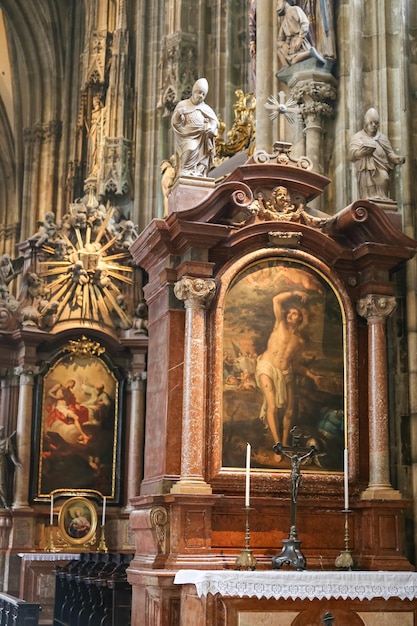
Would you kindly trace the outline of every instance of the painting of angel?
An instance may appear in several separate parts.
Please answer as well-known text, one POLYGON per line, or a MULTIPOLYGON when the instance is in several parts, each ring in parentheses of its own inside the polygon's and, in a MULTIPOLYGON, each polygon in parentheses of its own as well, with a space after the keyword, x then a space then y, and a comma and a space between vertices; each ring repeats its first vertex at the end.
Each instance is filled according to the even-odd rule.
POLYGON ((65 354, 59 357, 43 377, 39 410, 40 417, 39 440, 39 465, 35 490, 36 497, 49 494, 56 489, 79 490, 96 490, 110 499, 116 498, 117 486, 115 482, 117 464, 119 428, 119 381, 105 360, 97 356, 77 356, 65 354))

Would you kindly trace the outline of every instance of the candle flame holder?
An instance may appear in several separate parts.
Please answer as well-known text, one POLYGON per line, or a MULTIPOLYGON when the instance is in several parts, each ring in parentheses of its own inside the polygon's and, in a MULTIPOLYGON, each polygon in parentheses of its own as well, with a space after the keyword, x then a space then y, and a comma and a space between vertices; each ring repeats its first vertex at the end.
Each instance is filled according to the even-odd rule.
POLYGON ((344 531, 344 538, 345 548, 335 560, 335 565, 337 569, 352 570, 354 563, 352 555, 349 546, 350 539, 349 534, 349 515, 352 511, 348 509, 342 509, 345 516, 344 531))
POLYGON ((100 539, 99 544, 97 548, 97 552, 103 552, 107 553, 109 551, 108 550, 105 539, 105 525, 101 525, 100 539))
POLYGON ((256 569, 256 565, 257 563, 252 551, 249 547, 250 543, 250 536, 249 515, 251 507, 245 505, 245 549, 243 549, 239 555, 236 560, 235 569, 252 570, 252 571, 256 569))
POLYGON ((53 531, 54 527, 55 526, 51 525, 48 528, 48 539, 47 544, 45 548, 45 551, 53 553, 57 552, 60 550, 54 545, 53 536, 53 531))

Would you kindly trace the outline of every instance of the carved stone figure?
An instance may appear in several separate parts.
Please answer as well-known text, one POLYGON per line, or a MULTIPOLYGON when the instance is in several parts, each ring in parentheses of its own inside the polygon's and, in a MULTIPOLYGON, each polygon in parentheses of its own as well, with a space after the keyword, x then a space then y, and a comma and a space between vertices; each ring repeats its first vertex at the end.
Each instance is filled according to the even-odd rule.
POLYGON ((389 199, 390 172, 395 166, 405 162, 405 158, 395 153, 388 138, 379 131, 380 118, 375 108, 371 108, 364 114, 364 128, 353 136, 349 148, 349 159, 355 163, 360 199, 389 199))
POLYGON ((161 187, 164 199, 164 216, 168 215, 168 198, 171 192, 171 188, 174 181, 175 175, 175 169, 171 161, 171 160, 166 159, 161 162, 160 168, 161 174, 161 187))
POLYGON ((9 300, 10 297, 8 285, 20 272, 21 268, 19 264, 12 260, 9 254, 5 253, 0 259, 0 299, 9 300), (17 271, 15 268, 16 265, 17 271))
POLYGON ((219 123, 216 114, 204 101, 208 91, 208 84, 206 78, 201 78, 194 83, 191 98, 178 102, 172 117, 172 126, 175 138, 175 147, 176 175, 197 176, 206 177, 212 167, 215 155, 215 144, 214 139, 218 132, 219 123))
POLYGON ((55 214, 49 210, 45 215, 44 221, 38 233, 36 233, 33 237, 29 238, 29 241, 33 241, 36 248, 41 248, 43 244, 50 244, 54 243, 57 237, 57 233, 60 226, 55 223, 55 214))
POLYGON ((279 60, 283 66, 289 66, 300 62, 310 57, 314 57, 321 63, 325 63, 324 59, 311 44, 308 39, 310 25, 307 16, 300 7, 293 4, 293 0, 278 0, 277 7, 278 16, 282 19, 279 30, 277 42, 277 52, 279 60))
POLYGON ((148 334, 148 308, 145 300, 141 300, 136 308, 133 322, 135 334, 148 334))
POLYGON ((89 158, 88 167, 89 169, 88 174, 89 176, 96 175, 99 167, 99 152, 102 134, 104 114, 105 109, 100 95, 95 95, 93 99, 93 104, 91 114, 90 123, 87 128, 88 134, 88 142, 89 158))
POLYGON ((21 467, 21 463, 17 460, 15 445, 15 432, 10 437, 6 437, 4 433, 5 429, 2 424, 0 427, 0 508, 6 509, 10 509, 10 500, 11 464, 17 467, 21 467))
POLYGON ((309 36, 312 46, 315 46, 318 52, 327 60, 334 60, 336 57, 336 45, 334 23, 334 0, 301 0, 297 3, 307 16, 310 24, 310 29, 309 36))

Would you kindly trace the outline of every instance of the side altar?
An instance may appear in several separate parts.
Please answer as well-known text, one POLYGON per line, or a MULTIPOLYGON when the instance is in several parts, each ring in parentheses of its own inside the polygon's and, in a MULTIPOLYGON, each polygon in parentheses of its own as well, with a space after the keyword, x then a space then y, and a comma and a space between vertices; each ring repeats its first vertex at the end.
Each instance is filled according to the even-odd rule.
MULTIPOLYGON (((237 580, 236 559, 245 546, 247 447, 250 443, 250 547, 256 560, 256 574, 269 571, 289 532, 291 496, 290 488, 291 460, 274 445, 290 446, 292 428, 297 427, 300 447, 317 451, 302 460, 302 487, 297 497, 298 535, 308 571, 325 571, 330 581, 337 570, 335 562, 345 547, 353 558, 352 571, 412 572, 414 568, 403 552, 403 514, 409 504, 391 484, 386 344, 386 321, 396 308, 394 272, 415 255, 417 243, 400 232, 398 215, 369 200, 359 200, 344 208, 328 206, 321 212, 309 205, 322 194, 330 179, 312 171, 309 159, 292 160, 287 144, 277 143, 273 155, 260 150, 221 181, 201 189, 194 177, 180 177, 170 198, 167 217, 153 220, 130 248, 134 261, 148 273, 144 292, 148 308, 148 356, 144 473, 139 496, 132 498, 131 526, 136 538, 136 551, 127 574, 133 589, 133 613, 146 625, 210 623, 214 605, 206 603, 203 623, 200 602, 189 599, 173 581, 177 570, 225 571, 237 580), (148 606, 144 623, 143 606, 148 606)), ((265 612, 262 600, 244 598, 245 610, 265 612)), ((226 624, 256 624, 264 622, 232 620, 226 624)), ((393 606, 398 598, 384 602, 386 612, 393 606)))

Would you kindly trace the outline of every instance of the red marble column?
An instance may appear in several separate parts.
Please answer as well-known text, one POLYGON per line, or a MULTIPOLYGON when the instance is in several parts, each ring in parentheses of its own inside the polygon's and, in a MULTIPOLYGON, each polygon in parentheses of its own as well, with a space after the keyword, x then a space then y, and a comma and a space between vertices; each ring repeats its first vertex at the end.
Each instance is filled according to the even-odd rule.
POLYGON ((390 481, 389 458, 388 400, 387 379, 386 324, 386 319, 396 308, 395 297, 370 295, 358 301, 357 306, 358 313, 367 319, 368 329, 368 378, 369 418, 369 483, 367 488, 361 495, 361 499, 401 499, 401 494, 393 488, 390 481))
POLYGON ((184 301, 186 311, 185 328, 184 374, 182 422, 181 463, 181 472, 180 479, 171 489, 171 493, 187 493, 204 494, 211 493, 211 486, 206 483, 204 479, 205 421, 206 361, 206 335, 205 308, 214 296, 215 290, 214 280, 197 278, 184 277, 175 284, 174 291, 177 298, 184 301))

